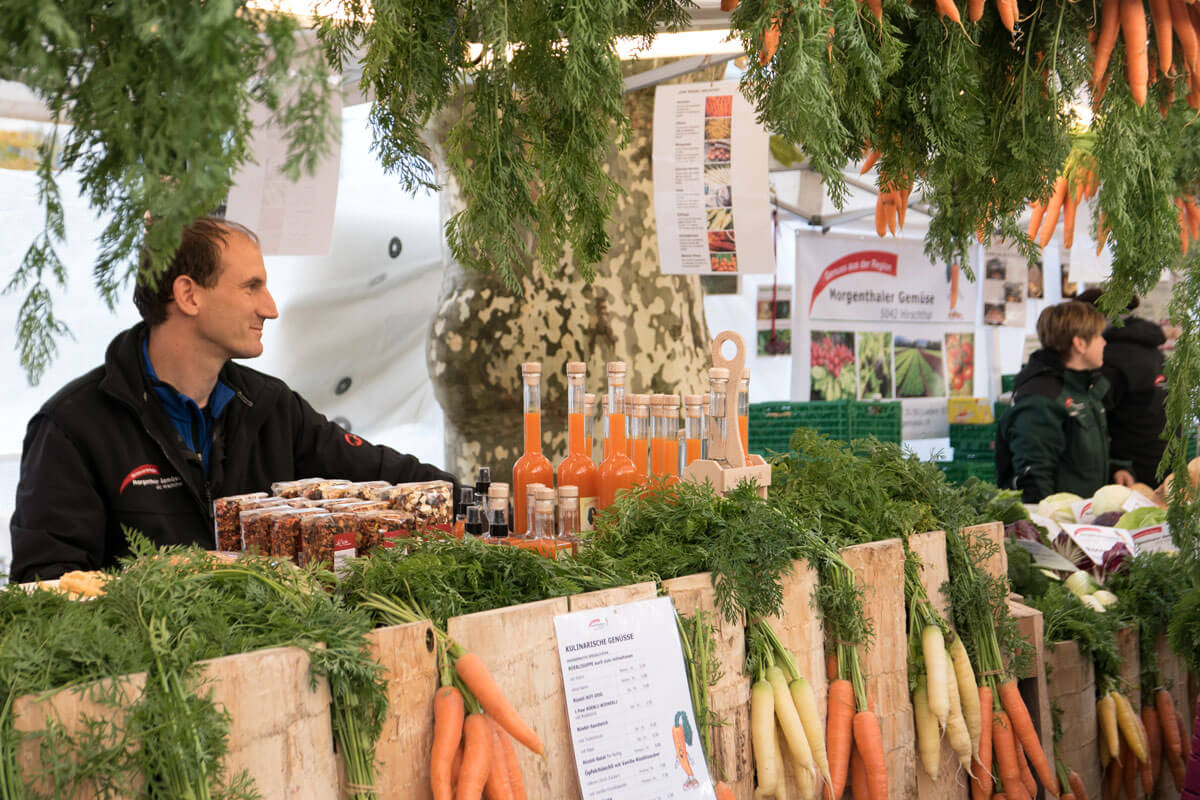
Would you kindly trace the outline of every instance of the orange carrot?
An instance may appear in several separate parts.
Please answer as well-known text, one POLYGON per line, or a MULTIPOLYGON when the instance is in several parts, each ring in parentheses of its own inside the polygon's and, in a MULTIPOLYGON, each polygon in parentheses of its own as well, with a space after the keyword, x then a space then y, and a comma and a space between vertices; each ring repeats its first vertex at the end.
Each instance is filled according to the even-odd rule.
POLYGON ((1152 759, 1148 758, 1145 762, 1138 762, 1138 772, 1145 797, 1149 798, 1153 797, 1153 793, 1155 778, 1152 769, 1152 759))
POLYGON ((1030 763, 1043 786, 1052 794, 1056 796, 1061 792, 1056 775, 1048 762, 1027 709, 1021 697, 1015 680, 1010 679, 998 687, 1001 702, 1012 724, 1013 731, 1020 739, 1030 763))
POLYGON ((720 6, 721 10, 726 12, 733 11, 736 7, 738 3, 738 0, 721 0, 720 6))
MULTIPOLYGON (((1041 224, 1037 240, 1040 247, 1045 247, 1050 241, 1057 226, 1059 214, 1064 202, 1066 193, 1066 178, 1060 175, 1055 181, 1052 193, 1046 207, 1041 224)), ((1002 684, 1001 689, 1001 697, 1003 701, 1004 693, 1002 684)))
POLYGON ((456 748, 453 759, 451 763, 451 785, 454 789, 457 787, 463 755, 464 744, 461 738, 456 748))
POLYGON ((910 183, 909 186, 897 192, 898 228, 903 230, 908 204, 909 197, 913 186, 910 183))
POLYGON ((1096 252, 1098 257, 1103 250, 1107 240, 1108 232, 1105 215, 1102 211, 1098 219, 1097 230, 1097 247, 1096 252))
POLYGON ((831 684, 838 679, 838 662, 836 649, 832 648, 827 652, 826 659, 826 675, 827 681, 831 684))
POLYGON ((1071 793, 1075 794, 1076 800, 1088 800, 1086 788, 1080 775, 1072 769, 1069 773, 1069 784, 1071 788, 1071 793))
POLYGON ((961 16, 955 0, 935 0, 936 8, 939 15, 947 18, 955 24, 962 26, 961 16))
POLYGON ((1181 248, 1181 252, 1186 254, 1189 246, 1189 228, 1185 210, 1181 198, 1176 197, 1174 201, 1177 207, 1177 220, 1180 231, 1181 248))
POLYGON ((868 148, 861 168, 860 169, 860 174, 866 174, 879 160, 881 156, 880 152, 872 148, 868 148))
POLYGON ((1101 10, 1100 31, 1095 47, 1095 59, 1093 64, 1092 83, 1093 89, 1099 86, 1105 73, 1119 33, 1120 13, 1120 7, 1122 0, 1104 0, 1101 10))
POLYGON ((1007 793, 1023 792, 1024 788, 1020 778, 1016 757, 1015 742, 1007 714, 1002 710, 994 713, 992 723, 992 746, 1000 778, 1007 793))
POLYGON ((1121 790, 1122 767, 1115 759, 1109 762, 1105 776, 1105 791, 1101 793, 1112 800, 1116 800, 1121 790))
POLYGON ((856 749, 861 754, 869 783, 871 800, 888 800, 888 778, 883 749, 881 731, 878 719, 873 711, 862 711, 855 714, 853 721, 853 737, 856 749))
POLYGON ((502 749, 497 759, 503 761, 506 769, 512 800, 527 800, 527 795, 515 748, 511 737, 493 720, 493 725, 497 731, 500 745, 502 749))
POLYGON ((1154 30, 1159 69, 1166 76, 1170 76, 1173 61, 1172 22, 1168 0, 1148 0, 1150 14, 1154 30))
POLYGON ((897 231, 897 219, 896 192, 892 191, 885 194, 884 199, 884 209, 888 232, 895 237, 897 231))
POLYGON ((1139 107, 1144 106, 1149 82, 1146 43, 1146 24, 1145 11, 1141 0, 1120 0, 1120 25, 1123 34, 1125 46, 1126 74, 1133 98, 1139 107))
POLYGON ((871 800, 869 780, 862 756, 857 746, 853 746, 850 761, 850 780, 851 792, 853 800, 871 800))
POLYGON ((1011 33, 1015 32, 1015 28, 1017 12, 1017 7, 1016 0, 996 0, 997 11, 1005 28, 1011 33))
POLYGON ((981 719, 980 739, 978 751, 975 755, 972 766, 973 777, 972 782, 973 789, 977 784, 979 788, 979 796, 985 798, 992 794, 993 782, 991 771, 993 763, 992 730, 993 716, 993 699, 992 690, 985 685, 978 688, 981 719))
POLYGON ((1176 714, 1176 720, 1179 728, 1181 739, 1181 754, 1184 759, 1190 759, 1192 754, 1192 742, 1190 733, 1187 729, 1182 715, 1176 714))
POLYGON ((826 746, 832 778, 831 788, 833 800, 840 800, 845 789, 850 756, 853 719, 855 714, 855 704, 853 688, 850 681, 843 679, 832 681, 829 687, 828 700, 826 746))
POLYGON ((1022 784, 1028 794, 1032 797, 1037 793, 1037 786, 1029 766, 1028 760, 1023 747, 1019 739, 1014 738, 1014 747, 1017 759, 1018 770, 1022 784))
POLYGON ((1153 779, 1156 783, 1161 775, 1161 768, 1163 748, 1162 731, 1160 725, 1156 708, 1148 703, 1142 706, 1142 714, 1143 724, 1146 730, 1148 745, 1150 753, 1150 766, 1153 779))
POLYGON ((1027 231, 1027 235, 1031 240, 1034 239, 1039 230, 1044 213, 1046 207, 1039 201, 1035 200, 1030 205, 1030 219, 1027 231))
POLYGON ((1063 248, 1070 250, 1073 243, 1077 207, 1080 191, 1079 186, 1073 188, 1069 188, 1066 194, 1063 212, 1063 248))
POLYGON ((778 17, 772 19, 768 28, 763 35, 762 47, 759 53, 758 59, 761 66, 766 66, 772 59, 778 47, 781 33, 778 17))
POLYGON ((461 740, 464 721, 464 700, 458 689, 453 686, 443 686, 436 692, 433 703, 434 728, 430 759, 430 781, 434 800, 449 800, 452 796, 452 764, 461 740))
POLYGON ((886 236, 887 230, 887 225, 885 203, 885 197, 883 192, 879 192, 876 198, 875 221, 875 229, 878 236, 882 238, 886 236))
POLYGON ((736 796, 732 788, 725 781, 719 781, 715 786, 715 790, 716 800, 736 800, 736 796))
POLYGON ((877 21, 882 22, 882 0, 866 0, 868 5, 877 21))
POLYGON ((512 790, 508 772, 508 765, 504 756, 501 736, 507 736, 494 721, 485 715, 491 732, 491 749, 492 755, 491 764, 484 788, 484 793, 487 800, 513 800, 512 790))
POLYGON ((984 0, 968 0, 968 17, 971 22, 976 23, 982 18, 984 10, 984 0))
POLYGON ((1184 200, 1184 207, 1187 215, 1189 226, 1189 233, 1193 241, 1200 238, 1200 208, 1194 199, 1189 198, 1184 200))
POLYGON ((1122 783, 1128 800, 1136 800, 1139 768, 1139 763, 1133 752, 1126 737, 1121 736, 1121 752, 1120 761, 1122 765, 1122 783))
POLYGON ((1200 59, 1200 41, 1197 37, 1196 31, 1183 0, 1167 0, 1171 16, 1172 29, 1174 36, 1178 38, 1183 52, 1185 69, 1190 73, 1195 71, 1197 63, 1200 59))
POLYGON ((480 658, 475 653, 465 653, 455 662, 455 671, 486 711, 496 722, 516 740, 538 755, 544 755, 544 747, 539 737, 523 720, 504 695, 480 658))
POLYGON ((482 714, 471 713, 467 716, 464 723, 464 754, 455 796, 455 800, 480 800, 491 767, 492 757, 492 728, 487 718, 482 714))

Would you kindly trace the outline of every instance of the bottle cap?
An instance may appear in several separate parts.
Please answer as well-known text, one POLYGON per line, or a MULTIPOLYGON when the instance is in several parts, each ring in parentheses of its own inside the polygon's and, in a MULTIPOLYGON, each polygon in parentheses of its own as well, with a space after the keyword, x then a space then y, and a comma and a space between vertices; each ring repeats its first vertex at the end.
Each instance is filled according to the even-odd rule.
POLYGON ((579 498, 579 487, 574 485, 563 485, 558 488, 558 496, 560 500, 570 498, 579 498))
POLYGON ((554 505, 552 500, 544 499, 535 500, 534 509, 535 514, 548 514, 553 512, 554 505))
POLYGON ((493 483, 489 485, 488 494, 489 498, 508 498, 510 494, 510 488, 508 483, 493 483))
POLYGON ((542 370, 540 362, 526 362, 521 365, 522 373, 526 375, 540 375, 542 370))
POLYGON ((714 367, 709 369, 709 376, 710 380, 729 380, 729 370, 725 368, 714 367))
POLYGON ((490 483, 491 480, 490 467, 486 466, 481 466, 477 468, 477 482, 484 483, 490 483))
POLYGON ((539 483, 528 483, 525 488, 527 497, 533 492, 537 489, 545 488, 545 484, 539 483))
POLYGON ((689 394, 684 396, 684 402, 685 406, 700 406, 704 404, 704 396, 697 394, 689 394))
POLYGON ((584 398, 584 402, 585 408, 594 408, 596 396, 594 393, 585 393, 584 398))
POLYGON ((626 364, 622 361, 607 362, 607 373, 610 375, 619 374, 624 375, 626 371, 626 364))
POLYGON ((586 366, 585 362, 572 362, 568 362, 566 366, 566 373, 568 376, 575 375, 586 375, 586 366))
POLYGON ((551 488, 543 487, 535 490, 535 501, 539 501, 547 500, 552 502, 555 496, 555 491, 551 488))
POLYGON ((665 395, 664 408, 677 410, 680 406, 680 399, 678 395, 665 395))
POLYGON ((468 507, 475 504, 474 487, 460 487, 460 505, 463 507, 468 507))

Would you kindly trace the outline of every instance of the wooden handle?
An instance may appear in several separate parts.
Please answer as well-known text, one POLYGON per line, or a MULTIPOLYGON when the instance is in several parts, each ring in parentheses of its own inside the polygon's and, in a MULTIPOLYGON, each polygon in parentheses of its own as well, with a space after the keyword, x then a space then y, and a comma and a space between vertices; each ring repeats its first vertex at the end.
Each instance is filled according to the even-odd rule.
POLYGON ((726 392, 726 436, 724 444, 724 455, 727 462, 733 467, 738 468, 746 466, 745 455, 740 437, 740 426, 738 422, 738 395, 745 366, 745 347, 743 338, 735 332, 727 330, 717 335, 713 342, 712 349, 713 366, 729 369, 729 380, 726 392), (726 359, 721 352, 726 341, 733 341, 737 347, 737 351, 733 359, 726 359))

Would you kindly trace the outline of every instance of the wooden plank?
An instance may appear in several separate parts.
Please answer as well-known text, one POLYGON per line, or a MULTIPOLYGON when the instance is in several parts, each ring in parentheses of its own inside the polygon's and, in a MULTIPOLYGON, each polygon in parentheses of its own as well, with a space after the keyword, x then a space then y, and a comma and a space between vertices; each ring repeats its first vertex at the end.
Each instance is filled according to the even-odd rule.
POLYGON ((540 759, 518 744, 517 754, 530 800, 569 800, 580 796, 571 748, 567 712, 553 620, 555 615, 568 613, 568 598, 562 597, 452 618, 447 625, 449 635, 467 650, 477 653, 489 669, 505 695, 544 743, 546 759, 540 759))
POLYGON ((880 723, 889 784, 889 799, 898 800, 916 797, 916 758, 914 725, 907 678, 907 643, 905 627, 903 575, 904 551, 899 538, 845 548, 842 553, 864 595, 864 612, 874 625, 874 642, 862 660, 867 687, 880 723))
POLYGON ((281 647, 219 658, 205 663, 204 674, 211 687, 213 703, 229 712, 231 721, 225 765, 230 776, 244 771, 251 776, 263 798, 323 800, 338 795, 338 782, 330 714, 331 695, 326 679, 311 680, 309 654, 297 647, 281 647))
POLYGON ((573 595, 568 600, 569 608, 571 612, 603 608, 633 602, 654 599, 657 595, 657 586, 653 581, 635 584, 573 595))
MULTIPOLYGON (((411 624, 379 628, 368 634, 369 646, 373 657, 382 665, 388 700, 388 707, 381 736, 376 747, 376 784, 380 800, 429 800, 431 796, 428 755, 432 744, 433 725, 432 704, 439 682, 432 628, 429 622, 417 622, 411 624)), ((342 798, 348 796, 343 787, 342 798)))
MULTIPOLYGON (((1175 705, 1176 711, 1189 721, 1187 732, 1191 733, 1190 720, 1195 712, 1195 705, 1190 703, 1186 661, 1171 650, 1166 636, 1162 635, 1157 640, 1155 650, 1162 686, 1167 687, 1175 705)), ((1158 800, 1177 800, 1181 794, 1175 788, 1164 757, 1164 767, 1157 781, 1154 796, 1158 800)))
MULTIPOLYGON (((17 732, 30 734, 46 730, 52 722, 61 725, 66 736, 74 736, 84 731, 91 721, 104 721, 120 732, 125 726, 126 709, 140 698, 146 679, 145 672, 102 680, 86 686, 46 694, 18 697, 13 704, 13 727, 17 732)), ((26 786, 42 795, 49 795, 54 789, 54 782, 42 776, 43 768, 40 751, 40 738, 23 738, 17 753, 17 767, 26 786)), ((112 800, 122 800, 140 795, 145 782, 141 774, 129 774, 122 782, 129 786, 129 793, 116 795, 112 800)), ((83 800, 100 796, 100 791, 89 781, 78 788, 71 798, 83 800)), ((114 738, 104 740, 110 744, 116 742, 114 738)))
MULTIPOLYGON (((825 719, 825 708, 827 700, 827 684, 824 659, 824 634, 821 619, 814 604, 814 597, 818 584, 818 574, 804 561, 794 561, 791 574, 783 576, 781 580, 783 593, 782 604, 783 611, 781 617, 771 617, 766 620, 778 636, 784 647, 791 652, 796 661, 798 670, 812 685, 821 719, 825 719)), ((793 774, 788 768, 788 797, 801 796, 793 774)))
MULTIPOLYGON (((950 608, 948 598, 942 593, 942 586, 948 579, 948 570, 945 534, 942 530, 910 536, 908 540, 909 548, 923 563, 921 582, 934 610, 945 619, 950 620, 950 608)), ((938 780, 933 780, 919 763, 916 770, 917 797, 935 800, 940 798, 957 800, 968 796, 969 790, 961 765, 949 744, 948 737, 942 736, 941 755, 938 780)))
POLYGON ((1053 752, 1053 733, 1048 690, 1046 679, 1044 641, 1044 622, 1041 612, 1011 599, 1009 599, 1009 611, 1016 618, 1022 637, 1033 646, 1034 654, 1028 669, 1018 677, 1020 690, 1028 708, 1032 721, 1037 729, 1044 750, 1048 759, 1053 752))
POLYGON ((721 666, 722 677, 710 692, 710 708, 726 723, 713 731, 713 751, 709 760, 722 772, 738 798, 750 798, 753 793, 753 775, 749 729, 749 694, 750 680, 743 673, 745 657, 745 632, 743 623, 730 623, 718 612, 710 573, 703 573, 663 581, 663 587, 672 598, 678 613, 695 614, 698 610, 709 612, 716 630, 716 655, 721 666))
POLYGON ((982 536, 988 538, 998 545, 998 549, 986 563, 987 571, 994 576, 1007 579, 1007 554, 1004 547, 1004 528, 1003 523, 996 521, 968 527, 962 529, 964 534, 970 536, 982 536))
POLYGON ((1099 743, 1096 707, 1094 666, 1091 660, 1082 657, 1076 641, 1059 642, 1048 650, 1047 656, 1049 669, 1048 686, 1050 702, 1060 708, 1064 734, 1059 746, 1059 754, 1069 768, 1075 770, 1083 781, 1089 797, 1101 797, 1102 773, 1097 755, 1099 743))

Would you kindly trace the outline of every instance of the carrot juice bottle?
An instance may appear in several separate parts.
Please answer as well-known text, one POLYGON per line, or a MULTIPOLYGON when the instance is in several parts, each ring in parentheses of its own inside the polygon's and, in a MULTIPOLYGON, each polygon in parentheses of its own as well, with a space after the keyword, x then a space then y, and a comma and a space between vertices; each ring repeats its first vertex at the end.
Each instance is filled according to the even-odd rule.
POLYGON ((592 393, 584 393, 584 453, 594 464, 595 458, 594 448, 595 400, 595 395, 592 393))
POLYGON ((568 395, 568 455, 560 462, 557 472, 558 487, 572 485, 578 488, 578 502, 580 513, 586 525, 585 530, 591 530, 590 520, 598 494, 597 474, 598 470, 591 456, 590 446, 586 437, 589 415, 586 408, 584 388, 586 368, 584 362, 569 362, 566 366, 568 395))
POLYGON ((663 448, 662 471, 655 474, 665 476, 671 480, 677 480, 679 475, 679 445, 678 432, 679 397, 675 395, 665 395, 660 409, 659 428, 663 448))
POLYGON ((608 395, 606 455, 598 470, 598 509, 604 509, 612 504, 618 490, 631 488, 641 480, 636 467, 626 453, 625 418, 625 374, 626 366, 624 362, 608 362, 608 395))
POLYGON ((697 394, 685 395, 684 401, 685 417, 685 451, 684 462, 685 466, 702 458, 702 445, 704 438, 703 426, 704 402, 704 396, 697 394))
POLYGON ((606 394, 601 397, 601 437, 600 441, 601 453, 601 464, 607 457, 608 453, 609 435, 609 415, 608 396, 606 394))
POLYGON ((631 412, 629 416, 629 430, 628 451, 631 459, 636 468, 639 475, 639 483, 644 482, 649 471, 649 448, 648 433, 650 417, 650 396, 645 394, 634 394, 629 396, 631 401, 631 412))
POLYGON ((654 394, 650 396, 650 425, 649 429, 650 449, 650 468, 648 476, 661 476, 666 474, 664 462, 665 453, 662 429, 662 420, 666 395, 654 394))
POLYGON ((512 493, 514 505, 513 531, 518 535, 525 534, 528 526, 527 495, 527 484, 537 482, 549 486, 553 485, 554 474, 552 465, 542 453, 541 444, 541 407, 540 390, 541 364, 537 362, 522 363, 524 415, 524 453, 513 466, 512 481, 512 493))
POLYGON ((739 383, 737 401, 738 426, 741 439, 741 445, 745 456, 749 457, 748 440, 749 381, 750 373, 749 369, 745 368, 739 383))
POLYGON ((728 461, 725 454, 725 444, 727 432, 726 421, 726 396, 729 380, 729 370, 725 368, 711 368, 709 372, 710 384, 710 397, 707 458, 720 464, 727 465, 728 461))

